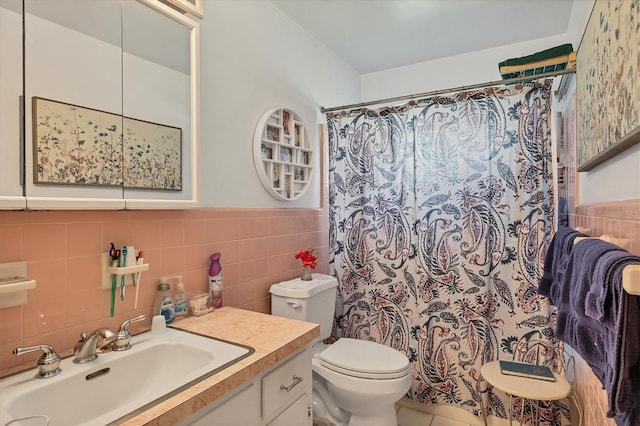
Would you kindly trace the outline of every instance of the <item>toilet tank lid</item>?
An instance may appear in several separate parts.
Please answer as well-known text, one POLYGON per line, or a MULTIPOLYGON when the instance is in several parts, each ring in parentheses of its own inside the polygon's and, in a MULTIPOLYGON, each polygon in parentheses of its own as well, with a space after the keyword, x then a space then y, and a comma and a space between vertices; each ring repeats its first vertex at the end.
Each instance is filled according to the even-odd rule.
POLYGON ((311 281, 304 281, 299 278, 275 284, 270 287, 270 294, 283 297, 300 298, 308 298, 323 291, 337 286, 337 279, 328 275, 313 273, 311 281))

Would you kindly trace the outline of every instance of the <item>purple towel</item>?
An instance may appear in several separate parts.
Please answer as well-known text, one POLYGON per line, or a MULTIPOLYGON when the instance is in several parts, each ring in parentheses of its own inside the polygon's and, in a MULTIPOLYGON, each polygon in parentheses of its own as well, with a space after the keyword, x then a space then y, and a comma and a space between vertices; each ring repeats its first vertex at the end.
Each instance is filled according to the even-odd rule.
POLYGON ((622 277, 623 269, 629 265, 640 264, 640 257, 627 254, 624 259, 618 259, 610 268, 608 276, 610 276, 611 291, 607 293, 606 299, 611 295, 611 304, 604 304, 603 308, 607 312, 602 323, 614 339, 614 346, 612 375, 609 381, 610 387, 605 386, 608 392, 609 410, 606 414, 610 417, 616 417, 616 423, 623 425, 638 425, 637 421, 640 416, 638 405, 640 384, 637 379, 640 368, 640 297, 629 294, 622 289, 622 277), (632 423, 628 423, 629 419, 635 419, 632 423))
POLYGON ((558 299, 559 293, 558 284, 563 281, 563 277, 566 269, 566 264, 569 254, 573 247, 573 242, 576 237, 586 237, 586 235, 568 227, 559 227, 548 247, 545 257, 543 276, 540 282, 538 290, 540 295, 549 297, 550 301, 554 306, 559 307, 560 300, 558 299))
POLYGON ((607 354, 607 346, 611 347, 611 343, 606 340, 606 336, 603 330, 603 325, 597 321, 584 317, 578 322, 577 317, 568 312, 558 312, 555 331, 555 337, 565 342, 571 346, 591 368, 594 374, 604 387, 608 373, 607 354))
POLYGON ((557 267, 561 270, 551 272, 554 279, 550 286, 552 303, 558 307, 558 315, 556 325, 556 337, 571 345, 590 366, 607 392, 609 406, 606 416, 614 417, 619 425, 638 426, 640 415, 639 399, 640 353, 640 297, 627 294, 622 287, 622 270, 630 264, 640 264, 640 259, 614 245, 598 239, 589 239, 577 243, 566 257, 557 261, 557 267))
POLYGON ((640 257, 633 255, 626 251, 616 247, 616 249, 607 252, 597 260, 593 278, 595 283, 602 283, 602 285, 595 285, 590 288, 586 296, 585 302, 585 314, 591 318, 600 321, 606 320, 609 324, 617 322, 617 313, 619 309, 620 292, 624 291, 622 285, 622 270, 624 266, 633 264, 640 263, 640 257))
POLYGON ((607 376, 611 376, 609 369, 607 357, 607 347, 612 347, 611 339, 608 339, 602 323, 586 316, 584 310, 584 304, 577 303, 573 300, 577 298, 583 301, 592 283, 592 278, 599 252, 598 248, 603 241, 595 239, 589 239, 576 243, 568 255, 559 262, 559 266, 565 270, 555 274, 559 279, 552 284, 552 289, 557 289, 551 299, 557 308, 556 337, 566 342, 576 350, 592 369, 596 376, 604 386, 607 381, 607 376))
POLYGON ((610 266, 609 261, 602 262, 604 256, 609 259, 608 255, 612 252, 618 252, 626 253, 617 246, 602 240, 597 239, 591 239, 583 240, 576 243, 569 257, 568 263, 573 270, 571 276, 565 276, 565 280, 563 284, 563 302, 571 303, 571 309, 577 314, 582 316, 587 315, 586 308, 586 303, 587 295, 591 292, 598 294, 604 299, 607 293, 615 288, 605 282, 606 272, 610 266), (606 265, 599 267, 600 273, 597 270, 597 265, 606 265))

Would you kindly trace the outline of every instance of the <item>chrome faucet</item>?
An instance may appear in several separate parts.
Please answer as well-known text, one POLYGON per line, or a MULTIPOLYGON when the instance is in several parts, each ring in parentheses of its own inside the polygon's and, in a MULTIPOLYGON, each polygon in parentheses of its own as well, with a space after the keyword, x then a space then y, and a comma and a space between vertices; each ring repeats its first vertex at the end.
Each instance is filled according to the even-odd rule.
POLYGON ((38 360, 37 364, 38 370, 36 377, 41 378, 45 378, 52 377, 60 373, 61 369, 59 368, 60 358, 51 345, 37 345, 35 346, 15 348, 12 353, 16 356, 22 355, 22 354, 39 350, 43 352, 42 356, 38 360))
POLYGON ((127 328, 130 323, 140 321, 146 319, 146 317, 144 314, 135 317, 128 320, 124 321, 120 327, 115 339, 113 342, 113 351, 123 351, 131 348, 130 341, 131 335, 127 328))
POLYGON ((99 328, 88 334, 83 332, 80 339, 74 347, 74 353, 75 357, 73 361, 75 363, 85 363, 96 359, 99 351, 104 350, 115 341, 117 334, 108 328, 99 328))

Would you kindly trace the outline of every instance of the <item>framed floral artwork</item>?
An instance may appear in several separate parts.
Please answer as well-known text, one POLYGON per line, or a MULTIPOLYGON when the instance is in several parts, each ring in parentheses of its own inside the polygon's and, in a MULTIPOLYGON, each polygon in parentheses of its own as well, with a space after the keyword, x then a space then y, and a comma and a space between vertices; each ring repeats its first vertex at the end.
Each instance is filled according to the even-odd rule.
POLYGON ((637 67, 640 62, 640 48, 638 44, 640 37, 640 27, 636 22, 640 0, 612 0, 610 1, 596 1, 587 25, 577 56, 578 141, 577 148, 578 171, 582 172, 590 170, 621 152, 640 142, 640 81, 638 77, 637 67))
POLYGON ((175 190, 182 190, 182 129, 131 118, 108 112, 43 98, 32 97, 33 116, 33 180, 35 184, 120 186, 127 188, 175 190))

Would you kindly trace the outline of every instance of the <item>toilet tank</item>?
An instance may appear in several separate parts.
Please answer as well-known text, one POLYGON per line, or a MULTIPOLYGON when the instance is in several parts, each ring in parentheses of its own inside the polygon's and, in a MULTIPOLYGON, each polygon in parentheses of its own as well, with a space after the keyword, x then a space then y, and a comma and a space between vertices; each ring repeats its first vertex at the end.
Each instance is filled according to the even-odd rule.
POLYGON ((331 336, 334 318, 337 286, 337 279, 328 275, 314 273, 312 281, 304 281, 299 278, 275 284, 270 287, 271 299, 271 311, 273 315, 320 324, 320 336, 318 340, 325 339, 331 336))

